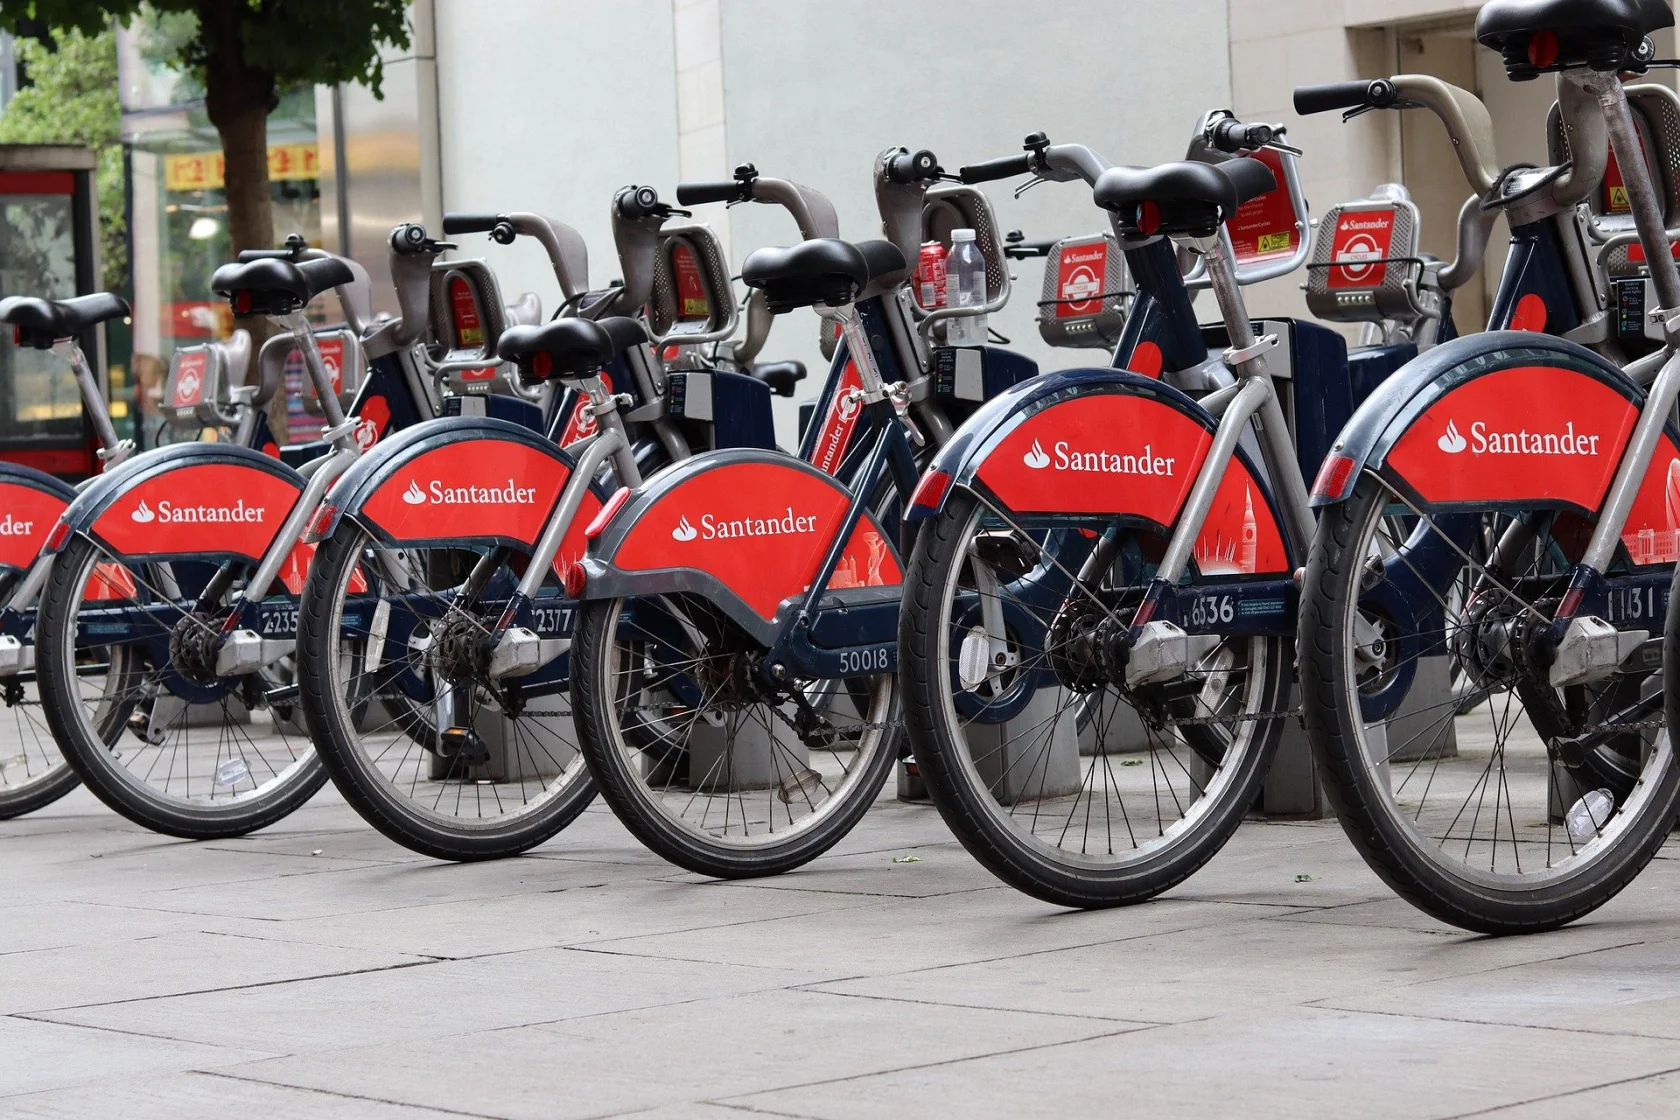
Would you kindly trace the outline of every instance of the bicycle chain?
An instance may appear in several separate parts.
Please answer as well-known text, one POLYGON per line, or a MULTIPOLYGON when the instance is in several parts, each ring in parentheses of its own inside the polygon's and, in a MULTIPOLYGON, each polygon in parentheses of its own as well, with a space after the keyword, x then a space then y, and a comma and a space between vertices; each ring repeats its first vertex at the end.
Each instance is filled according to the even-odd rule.
POLYGON ((1290 717, 1300 717, 1302 709, 1295 709, 1261 712, 1229 716, 1214 716, 1171 718, 1164 721, 1164 725, 1170 727, 1189 725, 1229 724, 1233 723, 1252 722, 1290 717))

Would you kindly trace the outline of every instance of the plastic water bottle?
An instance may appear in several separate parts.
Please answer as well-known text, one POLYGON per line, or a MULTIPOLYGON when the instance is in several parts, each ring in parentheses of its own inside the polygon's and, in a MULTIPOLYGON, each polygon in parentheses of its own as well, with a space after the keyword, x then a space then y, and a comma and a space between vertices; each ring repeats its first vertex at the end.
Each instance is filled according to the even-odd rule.
POLYGON ((1585 842, 1595 838, 1609 821, 1614 811, 1614 800, 1610 790, 1596 789, 1587 792, 1570 807, 1566 814, 1566 828, 1571 839, 1577 842, 1585 842))
MULTIPOLYGON (((988 300, 985 260, 975 241, 975 231, 971 229, 954 229, 952 233, 952 246, 946 262, 946 286, 947 306, 951 308, 984 307, 988 300)), ((953 318, 947 321, 946 340, 950 346, 983 346, 987 339, 986 315, 979 314, 953 318)))

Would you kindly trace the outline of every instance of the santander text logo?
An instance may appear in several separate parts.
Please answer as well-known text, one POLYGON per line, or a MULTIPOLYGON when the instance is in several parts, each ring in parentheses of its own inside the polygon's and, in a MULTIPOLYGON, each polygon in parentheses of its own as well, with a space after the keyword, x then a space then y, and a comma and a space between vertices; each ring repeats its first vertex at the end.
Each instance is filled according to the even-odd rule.
POLYGON ((433 479, 424 490, 412 479, 401 497, 405 503, 416 506, 428 503, 443 505, 529 505, 535 502, 537 491, 535 487, 519 486, 513 478, 509 477, 505 486, 481 486, 477 485, 447 486, 441 480, 433 479))
POLYGON ((1445 432, 1437 442, 1440 449, 1444 452, 1450 454, 1456 454, 1465 450, 1468 444, 1456 427, 1456 423, 1449 419, 1445 432))
POLYGON ((1455 455, 1467 450, 1474 456, 1493 455, 1516 455, 1536 457, 1575 456, 1593 457, 1598 455, 1602 436, 1576 433, 1574 421, 1567 422, 1563 431, 1539 432, 1526 429, 1499 431, 1482 421, 1470 423, 1468 439, 1459 431, 1455 421, 1449 419, 1445 430, 1436 442, 1442 452, 1455 455))
POLYGON ((34 521, 21 521, 8 512, 0 523, 0 536, 25 536, 31 533, 34 521))
POLYGON ((1162 456, 1154 453, 1152 444, 1145 444, 1139 452, 1120 453, 1103 449, 1087 450, 1078 448, 1064 440, 1056 441, 1048 453, 1036 438, 1032 446, 1022 457, 1023 464, 1034 470, 1053 468, 1058 471, 1077 473, 1096 473, 1172 477, 1175 473, 1177 456, 1162 456))
POLYGON ((237 524, 264 523, 267 507, 247 504, 243 497, 230 506, 184 505, 165 499, 159 501, 155 512, 143 498, 129 516, 134 522, 144 524, 157 521, 163 524, 237 524))
POLYGON ((670 535, 675 541, 686 542, 701 539, 734 539, 746 537, 785 536, 816 533, 818 517, 795 513, 790 505, 783 514, 766 517, 747 517, 720 519, 709 512, 701 515, 698 527, 691 523, 684 513, 670 535))

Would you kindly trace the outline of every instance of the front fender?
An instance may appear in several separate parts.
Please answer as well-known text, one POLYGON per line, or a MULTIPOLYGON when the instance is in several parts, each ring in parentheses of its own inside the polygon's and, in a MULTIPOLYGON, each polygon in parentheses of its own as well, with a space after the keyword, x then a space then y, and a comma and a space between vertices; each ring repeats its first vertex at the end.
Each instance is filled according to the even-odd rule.
MULTIPOLYGON (((852 502, 852 492, 822 470, 785 454, 751 449, 728 449, 701 455, 666 468, 633 493, 588 546, 583 599, 599 599, 689 592, 709 598, 758 640, 772 643, 784 617, 813 582, 852 502)), ((889 536, 867 512, 853 532, 827 589, 842 599, 879 595, 902 582, 902 566, 889 536)))
MULTIPOLYGON (((906 520, 916 522, 940 511, 956 486, 967 488, 1015 514, 1075 515, 1092 514, 1134 518, 1171 532, 1203 462, 1219 421, 1191 398, 1159 381, 1118 369, 1059 370, 1017 387, 984 405, 937 454, 906 520), (940 473, 948 480, 941 490, 927 481, 940 473)), ((1263 476, 1240 447, 1227 469, 1194 548, 1201 571, 1250 574, 1292 571, 1296 564, 1275 503, 1263 476)))
POLYGON ((260 560, 304 488, 304 481, 296 470, 254 450, 231 444, 196 442, 161 448, 125 461, 80 492, 61 516, 73 531, 90 535, 116 554, 132 560, 229 555, 260 560))

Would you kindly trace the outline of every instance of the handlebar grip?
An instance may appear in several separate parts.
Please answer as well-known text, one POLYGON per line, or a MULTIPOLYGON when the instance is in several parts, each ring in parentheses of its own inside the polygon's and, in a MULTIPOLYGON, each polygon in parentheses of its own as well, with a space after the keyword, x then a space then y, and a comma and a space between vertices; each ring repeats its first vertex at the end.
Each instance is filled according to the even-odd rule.
POLYGON ((453 235, 471 233, 489 233, 503 220, 498 214, 472 214, 450 213, 443 216, 442 228, 444 235, 453 235))
POLYGON ((420 252, 425 246, 428 239, 425 227, 416 223, 406 223, 393 228, 390 238, 390 245, 393 251, 404 254, 420 252))
POLYGON ((617 210, 622 217, 629 220, 637 220, 657 215, 660 211, 660 201, 656 190, 648 186, 630 186, 622 189, 617 197, 617 210))
POLYGON ((678 203, 685 206, 717 202, 729 202, 748 197, 744 192, 742 183, 735 180, 728 181, 680 183, 675 190, 678 203))
POLYGON ((1294 91, 1293 100, 1295 111, 1302 116, 1336 110, 1368 107, 1377 108, 1382 106, 1374 95, 1379 81, 1368 79, 1297 87, 1294 91))
POLYGON ((914 152, 902 152, 888 159, 886 171, 889 181, 900 184, 908 184, 937 178, 939 171, 937 159, 932 152, 924 149, 914 152))
POLYGON ((959 177, 963 183, 970 184, 1014 177, 1032 172, 1031 157, 1027 152, 1018 155, 985 161, 975 164, 965 165, 959 169, 959 177))

